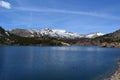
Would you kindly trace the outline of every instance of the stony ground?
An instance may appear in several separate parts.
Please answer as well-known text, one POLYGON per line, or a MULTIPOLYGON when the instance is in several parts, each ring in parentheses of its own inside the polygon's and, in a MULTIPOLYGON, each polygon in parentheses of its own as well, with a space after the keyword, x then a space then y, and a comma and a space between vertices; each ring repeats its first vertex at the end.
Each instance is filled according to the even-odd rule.
POLYGON ((110 78, 106 79, 103 80, 120 80, 120 59, 118 63, 118 68, 115 72, 110 78))

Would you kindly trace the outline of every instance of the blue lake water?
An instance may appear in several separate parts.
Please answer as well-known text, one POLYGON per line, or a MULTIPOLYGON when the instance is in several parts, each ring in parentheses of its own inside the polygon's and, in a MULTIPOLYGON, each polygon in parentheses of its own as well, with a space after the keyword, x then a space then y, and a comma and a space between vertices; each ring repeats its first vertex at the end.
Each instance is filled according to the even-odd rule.
POLYGON ((120 49, 118 48, 109 48, 91 47, 82 47, 78 46, 74 47, 43 47, 25 46, 1 46, 0 49, 0 80, 98 80, 104 77, 114 70, 116 69, 117 63, 116 63, 118 58, 119 60, 120 56, 120 49))

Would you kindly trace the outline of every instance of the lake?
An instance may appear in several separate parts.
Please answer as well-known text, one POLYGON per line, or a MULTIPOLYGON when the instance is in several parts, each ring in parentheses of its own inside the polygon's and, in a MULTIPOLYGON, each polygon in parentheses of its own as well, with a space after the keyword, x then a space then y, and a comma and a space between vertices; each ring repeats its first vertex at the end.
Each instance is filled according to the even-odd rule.
POLYGON ((103 78, 104 77, 105 77, 115 70, 117 66, 117 59, 119 59, 120 57, 120 49, 118 48, 109 48, 91 47, 93 46, 85 47, 78 46, 68 47, 48 47, 30 46, 0 46, 0 80, 98 80, 103 78))

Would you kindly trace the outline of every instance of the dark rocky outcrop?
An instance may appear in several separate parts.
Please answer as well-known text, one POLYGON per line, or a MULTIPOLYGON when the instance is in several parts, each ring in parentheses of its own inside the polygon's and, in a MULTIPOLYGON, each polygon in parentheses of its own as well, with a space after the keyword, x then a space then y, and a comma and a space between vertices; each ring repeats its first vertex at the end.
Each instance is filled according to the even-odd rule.
POLYGON ((9 37, 9 33, 6 31, 1 27, 0 28, 0 44, 7 44, 9 42, 10 38, 9 37))

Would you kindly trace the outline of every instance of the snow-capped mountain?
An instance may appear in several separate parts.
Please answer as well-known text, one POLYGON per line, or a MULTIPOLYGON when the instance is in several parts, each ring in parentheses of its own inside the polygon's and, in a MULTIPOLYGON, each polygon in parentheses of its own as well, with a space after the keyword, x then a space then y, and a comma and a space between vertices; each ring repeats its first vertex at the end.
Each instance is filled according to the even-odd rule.
POLYGON ((99 36, 103 36, 105 34, 98 32, 94 32, 96 33, 91 33, 86 35, 86 38, 94 38, 99 36))
POLYGON ((64 39, 62 38, 66 39, 70 39, 85 38, 93 38, 104 35, 105 34, 99 33, 93 33, 85 35, 86 34, 80 34, 69 32, 65 31, 67 30, 54 29, 44 28, 46 29, 38 30, 33 30, 19 29, 15 29, 8 31, 11 33, 19 36, 26 37, 43 37, 44 36, 48 37, 62 39, 60 38, 64 39))
POLYGON ((68 38, 72 39, 76 38, 80 38, 84 37, 84 35, 70 32, 64 31, 66 30, 53 29, 54 30, 46 28, 44 29, 43 29, 39 31, 42 36, 46 35, 51 37, 60 38, 68 38))

